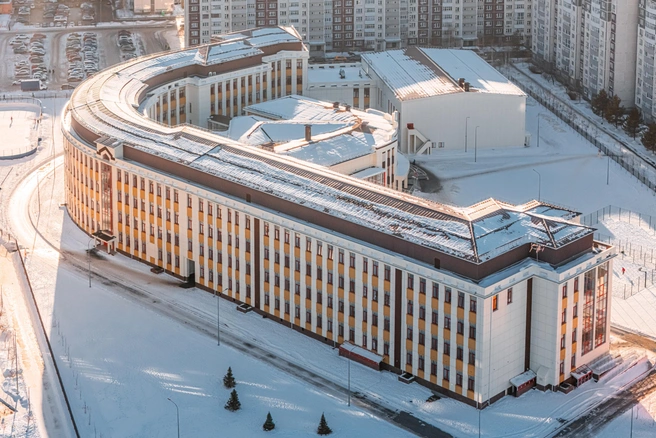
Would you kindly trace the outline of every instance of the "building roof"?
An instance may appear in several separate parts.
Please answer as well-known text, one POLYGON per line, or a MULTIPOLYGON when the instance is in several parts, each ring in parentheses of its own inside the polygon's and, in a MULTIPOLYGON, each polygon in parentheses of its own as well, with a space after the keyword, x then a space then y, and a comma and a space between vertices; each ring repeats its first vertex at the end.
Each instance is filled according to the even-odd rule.
POLYGON ((372 79, 363 69, 361 63, 336 64, 316 64, 308 66, 307 75, 308 86, 319 86, 319 84, 334 84, 335 86, 344 85, 352 86, 357 83, 371 83, 372 79), (344 77, 340 77, 343 73, 344 77))
MULTIPOLYGON (((138 112, 140 102, 146 98, 148 89, 166 83, 162 78, 158 84, 157 77, 179 67, 182 78, 183 67, 195 62, 196 52, 204 47, 151 55, 113 66, 98 73, 80 84, 73 93, 62 122, 64 132, 71 141, 84 142, 93 149, 97 137, 104 136, 124 142, 124 148, 137 150, 235 183, 249 188, 414 244, 476 263, 480 263, 527 243, 535 243, 550 248, 558 248, 584 236, 592 236, 593 229, 557 217, 547 216, 529 210, 541 204, 537 202, 519 206, 488 200, 467 208, 459 208, 426 200, 349 177, 316 165, 249 146, 239 141, 190 125, 167 126, 150 119, 138 112)), ((255 106, 265 118, 281 120, 298 117, 317 122, 351 123, 355 113, 346 111, 329 114, 315 104, 308 105, 305 98, 295 97, 271 101, 255 106)), ((382 112, 360 112, 364 120, 375 126, 382 112)))
POLYGON ((386 146, 396 139, 396 126, 390 116, 374 110, 358 110, 339 106, 309 98, 293 95, 271 101, 263 102, 246 107, 245 112, 250 115, 235 118, 231 121, 228 135, 233 139, 248 145, 272 147, 275 152, 316 164, 328 167, 373 153, 377 148, 386 146), (311 141, 305 141, 305 130, 309 124, 311 132, 311 141))
POLYGON ((464 92, 457 82, 461 78, 470 83, 472 92, 519 95, 523 97, 524 93, 474 52, 467 50, 437 49, 410 47, 406 49, 362 54, 362 61, 373 70, 401 100, 409 100, 464 92))

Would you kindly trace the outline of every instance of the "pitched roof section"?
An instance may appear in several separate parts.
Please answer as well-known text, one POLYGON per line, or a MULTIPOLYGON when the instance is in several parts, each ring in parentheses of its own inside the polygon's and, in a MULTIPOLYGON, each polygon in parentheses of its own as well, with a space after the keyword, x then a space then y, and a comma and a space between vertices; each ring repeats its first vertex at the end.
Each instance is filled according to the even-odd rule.
POLYGON ((470 84, 472 92, 519 95, 523 97, 524 93, 474 52, 467 50, 437 49, 410 47, 406 49, 363 54, 362 58, 401 100, 410 100, 448 94, 465 92, 458 84, 458 79, 463 78, 470 84))

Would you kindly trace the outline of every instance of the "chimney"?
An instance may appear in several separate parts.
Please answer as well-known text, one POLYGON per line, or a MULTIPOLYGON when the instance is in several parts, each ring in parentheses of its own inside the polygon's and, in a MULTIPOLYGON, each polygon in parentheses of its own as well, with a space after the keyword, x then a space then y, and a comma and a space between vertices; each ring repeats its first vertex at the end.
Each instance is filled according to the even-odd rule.
POLYGON ((469 92, 470 90, 470 84, 469 82, 465 82, 464 85, 464 90, 465 92, 469 92))
POLYGON ((311 126, 310 124, 306 124, 305 127, 305 141, 310 142, 311 140, 311 126))
POLYGON ((464 88, 465 80, 464 78, 459 78, 458 80, 458 84, 460 88, 464 88))
POLYGON ((351 106, 347 104, 346 106, 345 104, 345 111, 348 111, 346 112, 350 111, 351 107, 351 106))
POLYGON ((339 109, 339 102, 333 102, 333 108, 335 109, 339 109))

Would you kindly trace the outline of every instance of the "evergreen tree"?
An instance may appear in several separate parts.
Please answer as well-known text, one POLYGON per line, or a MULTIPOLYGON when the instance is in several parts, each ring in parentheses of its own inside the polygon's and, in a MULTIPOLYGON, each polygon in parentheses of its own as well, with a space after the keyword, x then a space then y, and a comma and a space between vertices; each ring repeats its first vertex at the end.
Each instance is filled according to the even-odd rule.
POLYGON ((623 109, 621 102, 618 96, 615 95, 610 98, 605 111, 605 117, 608 122, 614 124, 616 127, 622 119, 623 109))
POLYGON ((274 429, 275 427, 275 423, 274 423, 271 415, 270 412, 268 412, 265 423, 263 425, 263 430, 266 431, 270 431, 274 429))
POLYGON ((232 388, 236 387, 236 382, 233 375, 231 368, 232 367, 229 367, 227 372, 223 379, 224 386, 229 389, 232 388))
POLYGON ((642 137, 642 142, 646 149, 656 153, 656 123, 652 123, 648 125, 648 129, 644 133, 642 137))
POLYGON ((318 435, 328 435, 332 433, 331 429, 328 425, 324 415, 323 412, 321 418, 317 431, 318 435))
POLYGON ((602 90, 592 98, 591 103, 592 111, 597 115, 604 117, 605 112, 607 106, 609 102, 609 98, 605 90, 602 90))
POLYGON ((238 397, 237 393, 235 389, 233 389, 230 395, 230 397, 228 401, 225 406, 225 410, 226 409, 233 412, 238 410, 241 408, 241 404, 238 398, 238 397))
POLYGON ((638 132, 640 128, 642 121, 641 113, 638 108, 634 107, 630 111, 624 123, 624 129, 626 133, 630 135, 635 139, 638 132))

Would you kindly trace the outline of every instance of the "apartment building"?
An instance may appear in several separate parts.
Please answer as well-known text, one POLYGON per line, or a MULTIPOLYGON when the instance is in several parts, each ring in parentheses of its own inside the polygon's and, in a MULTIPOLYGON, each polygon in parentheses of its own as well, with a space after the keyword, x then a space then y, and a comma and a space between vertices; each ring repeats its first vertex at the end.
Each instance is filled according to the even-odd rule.
POLYGON ((624 105, 632 106, 635 99, 637 37, 639 0, 534 0, 533 27, 533 36, 532 43, 534 59, 557 74, 565 82, 589 98, 603 89, 612 94, 618 95, 624 105))
POLYGON ((635 85, 636 89, 635 102, 636 106, 640 109, 645 117, 650 120, 656 120, 656 106, 654 102, 655 77, 654 73, 656 66, 655 56, 656 34, 656 2, 652 0, 640 1, 639 16, 638 23, 637 54, 636 77, 635 85))
MULTIPOLYGON (((150 112, 151 92, 164 93, 189 76, 213 81, 213 77, 252 68, 255 60, 304 48, 268 28, 225 36, 223 43, 146 56, 108 68, 79 84, 63 112, 61 128, 64 135, 67 209, 72 220, 92 236, 98 246, 165 270, 168 274, 255 311, 272 320, 331 345, 345 343, 375 359, 383 369, 412 375, 419 383, 478 408, 529 386, 549 389, 578 376, 577 369, 608 353, 609 341, 613 248, 594 241, 594 229, 578 224, 576 212, 535 201, 516 206, 492 199, 464 208, 439 204, 262 148, 196 126, 164 124, 159 111, 150 112), (242 46, 244 56, 235 55, 236 44, 242 46), (208 62, 226 53, 223 62, 208 62)), ((288 97, 255 105, 251 116, 275 113, 296 104, 288 97)), ((363 133, 375 134, 376 125, 390 123, 380 112, 370 111, 359 126, 363 133)), ((193 84, 185 85, 185 114, 195 118, 196 108, 186 101, 193 84)), ((304 110, 324 114, 332 110, 303 103, 304 110)), ((354 117, 344 108, 332 108, 333 117, 354 117)), ((184 97, 176 90, 177 110, 184 97)))
POLYGON ((208 43, 212 35, 243 30, 254 27, 283 25, 295 27, 314 56, 330 51, 344 52, 353 51, 379 51, 415 45, 460 47, 481 44, 505 44, 531 37, 531 0, 331 0, 323 2, 312 1, 262 0, 189 0, 185 8, 185 41, 187 46, 208 43))

